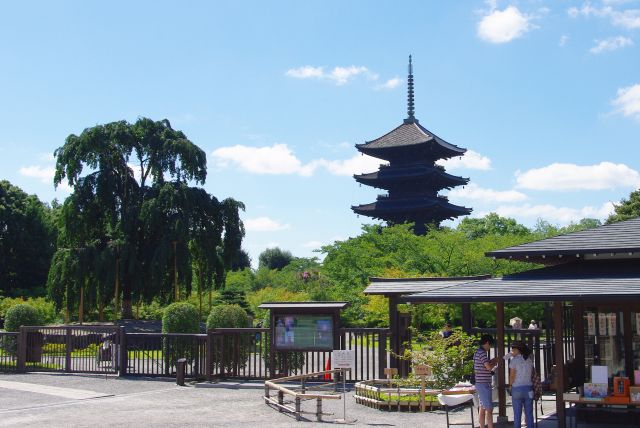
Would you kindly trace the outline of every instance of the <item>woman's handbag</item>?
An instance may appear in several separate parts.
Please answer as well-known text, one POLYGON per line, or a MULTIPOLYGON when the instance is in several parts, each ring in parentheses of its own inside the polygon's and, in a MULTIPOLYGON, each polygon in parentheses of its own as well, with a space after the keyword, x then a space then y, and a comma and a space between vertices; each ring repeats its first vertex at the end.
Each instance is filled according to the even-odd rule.
POLYGON ((542 394, 542 383, 540 377, 537 373, 535 369, 535 368, 532 369, 531 378, 534 396, 534 400, 537 401, 541 398, 542 394))

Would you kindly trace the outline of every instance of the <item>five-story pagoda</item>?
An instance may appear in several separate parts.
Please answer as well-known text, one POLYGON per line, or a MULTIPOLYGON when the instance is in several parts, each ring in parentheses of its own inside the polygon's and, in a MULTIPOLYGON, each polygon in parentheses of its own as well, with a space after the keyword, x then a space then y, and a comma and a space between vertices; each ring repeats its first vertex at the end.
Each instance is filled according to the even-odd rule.
POLYGON ((412 64, 410 55, 408 78, 408 116, 401 125, 383 136, 363 144, 357 144, 356 148, 362 153, 389 162, 380 166, 377 172, 355 175, 356 182, 386 190, 389 194, 379 195, 375 202, 351 207, 355 213, 383 220, 391 224, 396 224, 410 222, 415 223, 414 234, 424 235, 428 225, 438 225, 444 220, 470 214, 472 209, 451 204, 446 197, 438 195, 438 191, 469 183, 469 179, 447 174, 442 166, 436 164, 436 161, 463 155, 467 150, 448 143, 419 124, 414 115, 414 96, 412 64))

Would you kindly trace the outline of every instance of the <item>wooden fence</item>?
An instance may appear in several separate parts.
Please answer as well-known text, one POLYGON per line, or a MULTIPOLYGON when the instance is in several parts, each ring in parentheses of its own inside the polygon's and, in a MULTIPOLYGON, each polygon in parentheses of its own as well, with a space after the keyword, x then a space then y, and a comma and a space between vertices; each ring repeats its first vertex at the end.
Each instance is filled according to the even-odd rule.
MULTIPOLYGON (((204 334, 127 333, 122 328, 113 326, 39 326, 35 327, 22 327, 19 333, 0 332, 0 372, 19 371, 37 371, 116 374, 132 376, 176 376, 176 361, 181 358, 186 358, 186 376, 192 378, 265 379, 324 371, 330 367, 330 351, 274 351, 274 366, 270 368, 271 356, 269 328, 216 329, 204 334)), ((381 378, 389 360, 387 348, 388 329, 347 329, 340 329, 340 349, 351 349, 355 351, 355 368, 349 374, 348 380, 353 381, 381 378)))

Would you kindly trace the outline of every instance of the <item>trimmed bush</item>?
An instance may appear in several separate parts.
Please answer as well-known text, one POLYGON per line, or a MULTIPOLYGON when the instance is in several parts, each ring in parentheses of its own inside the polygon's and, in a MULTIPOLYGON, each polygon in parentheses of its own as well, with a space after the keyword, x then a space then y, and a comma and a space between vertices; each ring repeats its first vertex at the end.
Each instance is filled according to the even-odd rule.
MULTIPOLYGON (((166 307, 163 314, 162 321, 162 333, 190 333, 192 334, 200 332, 200 321, 198 311, 192 304, 185 302, 176 302, 166 307)), ((174 366, 179 358, 186 358, 189 365, 198 359, 198 347, 196 341, 188 337, 165 337, 163 347, 164 357, 167 367, 174 366)))
MULTIPOLYGON (((214 346, 214 364, 224 372, 231 372, 234 370, 241 369, 246 366, 252 344, 258 339, 254 334, 241 333, 232 335, 225 335, 220 342, 216 342, 216 346, 214 346)), ((249 320, 247 313, 243 308, 235 304, 229 305, 221 305, 213 307, 207 319, 207 330, 218 328, 247 328, 249 320)))
POLYGON ((43 320, 39 311, 31 305, 24 303, 12 306, 8 309, 5 316, 5 331, 17 332, 21 326, 31 326, 43 324, 43 320))
POLYGON ((248 323, 249 321, 247 313, 242 307, 236 304, 232 304, 228 305, 220 305, 213 307, 207 319, 206 325, 208 330, 218 328, 244 328, 248 327, 248 323))
POLYGON ((162 321, 162 333, 200 333, 200 328, 198 310, 192 304, 185 302, 176 302, 166 307, 163 314, 162 321))

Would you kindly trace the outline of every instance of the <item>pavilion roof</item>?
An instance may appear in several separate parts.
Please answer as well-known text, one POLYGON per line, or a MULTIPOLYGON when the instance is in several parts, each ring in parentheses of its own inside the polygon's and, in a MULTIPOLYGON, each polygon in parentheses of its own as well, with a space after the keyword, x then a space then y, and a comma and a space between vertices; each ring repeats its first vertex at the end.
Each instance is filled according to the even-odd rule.
POLYGON ((580 257, 584 256, 595 257, 599 255, 614 255, 619 254, 623 256, 640 257, 640 217, 626 221, 605 225, 591 229, 557 236, 486 253, 487 256, 498 258, 516 258, 520 259, 531 258, 545 258, 551 256, 576 256, 580 257))
POLYGON ((489 274, 480 276, 445 277, 425 278, 380 278, 374 277, 370 278, 370 285, 364 290, 364 294, 375 295, 406 295, 429 291, 462 283, 466 283, 489 278, 489 274))
POLYGON ((640 298, 640 266, 632 260, 622 260, 618 261, 583 261, 536 269, 512 275, 476 281, 460 282, 401 297, 401 302, 424 303, 462 303, 485 302, 538 302, 558 300, 565 301, 601 301, 624 300, 631 298, 640 298))

